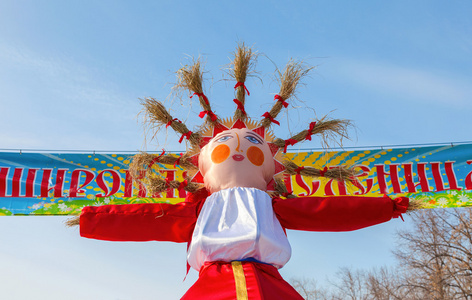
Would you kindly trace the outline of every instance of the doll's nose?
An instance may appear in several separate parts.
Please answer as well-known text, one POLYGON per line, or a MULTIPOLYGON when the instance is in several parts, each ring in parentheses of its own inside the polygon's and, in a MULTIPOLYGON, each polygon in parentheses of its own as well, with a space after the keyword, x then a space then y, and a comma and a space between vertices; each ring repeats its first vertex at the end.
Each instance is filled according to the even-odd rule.
POLYGON ((235 150, 237 151, 235 152, 242 152, 244 151, 240 149, 240 139, 238 134, 236 132, 237 142, 238 142, 237 146, 235 150))

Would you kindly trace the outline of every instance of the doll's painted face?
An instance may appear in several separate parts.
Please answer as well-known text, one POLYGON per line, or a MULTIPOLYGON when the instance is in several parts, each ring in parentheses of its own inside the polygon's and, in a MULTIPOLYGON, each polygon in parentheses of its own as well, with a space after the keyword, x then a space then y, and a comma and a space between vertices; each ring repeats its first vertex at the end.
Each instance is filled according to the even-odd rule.
POLYGON ((273 157, 269 147, 262 137, 250 130, 246 129, 233 129, 223 132, 214 137, 206 146, 202 148, 199 158, 199 167, 204 179, 205 187, 212 193, 221 190, 234 187, 253 187, 265 191, 275 172, 275 167, 273 157))

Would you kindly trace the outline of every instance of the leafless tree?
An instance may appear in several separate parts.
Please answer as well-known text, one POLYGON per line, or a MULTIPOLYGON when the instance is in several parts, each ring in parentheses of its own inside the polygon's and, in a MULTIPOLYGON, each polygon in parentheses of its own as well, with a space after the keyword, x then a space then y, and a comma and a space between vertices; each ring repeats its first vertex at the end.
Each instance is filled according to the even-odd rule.
POLYGON ((322 288, 318 287, 317 283, 314 279, 300 278, 291 278, 290 283, 305 300, 329 300, 328 294, 326 290, 322 288))
POLYGON ((398 250, 394 252, 405 275, 402 286, 407 288, 419 299, 446 300, 459 299, 472 299, 472 211, 468 209, 439 209, 415 212, 413 217, 415 229, 396 233, 399 239, 398 250))
POLYGON ((368 293, 366 287, 366 272, 362 270, 352 270, 351 268, 343 267, 336 273, 337 277, 337 282, 330 282, 335 288, 331 296, 333 300, 367 300, 368 293))
POLYGON ((406 231, 397 232, 397 248, 394 252, 398 263, 396 267, 375 269, 369 271, 341 268, 337 273, 336 279, 330 282, 330 288, 317 287, 316 282, 307 279, 291 281, 305 299, 336 300, 431 300, 472 300, 472 209, 463 209, 454 209, 423 210, 413 213, 413 229, 406 231))
POLYGON ((374 269, 366 273, 365 279, 369 297, 368 299, 383 300, 410 300, 416 299, 409 291, 409 289, 403 285, 404 279, 405 277, 398 268, 394 268, 389 269, 385 267, 378 269, 374 269))

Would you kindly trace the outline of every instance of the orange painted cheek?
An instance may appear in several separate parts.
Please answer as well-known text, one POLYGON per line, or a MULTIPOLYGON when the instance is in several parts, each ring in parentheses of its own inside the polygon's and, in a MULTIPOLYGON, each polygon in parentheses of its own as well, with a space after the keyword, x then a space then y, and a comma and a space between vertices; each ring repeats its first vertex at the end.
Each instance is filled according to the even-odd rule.
POLYGON ((213 163, 218 164, 223 162, 229 157, 230 153, 230 149, 227 145, 223 144, 221 144, 214 148, 211 154, 211 159, 213 163))
POLYGON ((261 166, 264 162, 264 154, 260 148, 253 146, 251 146, 247 151, 247 156, 250 162, 257 166, 261 166))

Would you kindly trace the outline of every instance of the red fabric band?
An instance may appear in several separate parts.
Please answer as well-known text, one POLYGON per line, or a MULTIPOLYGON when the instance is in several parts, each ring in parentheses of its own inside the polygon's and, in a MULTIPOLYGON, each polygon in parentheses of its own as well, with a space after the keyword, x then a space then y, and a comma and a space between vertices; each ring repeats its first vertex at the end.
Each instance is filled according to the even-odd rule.
POLYGON ((392 200, 394 205, 393 218, 396 218, 401 217, 403 221, 401 214, 406 212, 409 206, 409 199, 406 197, 400 197, 392 200))
POLYGON ((237 83, 234 87, 235 89, 239 87, 239 86, 243 86, 245 90, 246 91, 248 96, 250 95, 250 94, 247 88, 243 82, 237 82, 237 83))
POLYGON ((301 174, 299 173, 304 169, 306 168, 303 166, 301 166, 299 167, 294 170, 297 174, 301 174))
POLYGON ((289 140, 285 140, 285 144, 283 153, 286 153, 287 149, 287 146, 290 145, 292 146, 296 144, 298 141, 294 139, 287 139, 289 140))
POLYGON ((309 126, 308 132, 305 138, 306 140, 310 140, 311 142, 311 137, 313 133, 312 132, 316 124, 316 122, 311 122, 309 126))
POLYGON ((203 98, 206 104, 209 105, 209 103, 208 98, 204 95, 203 91, 202 93, 198 93, 196 92, 191 96, 189 97, 191 98, 195 95, 196 95, 203 98))
POLYGON ((215 261, 211 261, 204 264, 200 270, 198 278, 196 282, 186 293, 181 299, 184 300, 207 299, 249 299, 253 300, 268 299, 283 299, 302 300, 303 298, 297 293, 295 289, 291 286, 283 279, 274 266, 268 264, 246 261, 241 262, 240 274, 245 282, 245 287, 238 291, 245 291, 247 296, 238 297, 235 284, 235 274, 231 262, 215 261))
POLYGON ((269 112, 265 112, 262 116, 263 117, 268 118, 271 122, 276 124, 280 126, 280 123, 271 116, 269 112))
POLYGON ((176 118, 174 118, 174 119, 170 121, 166 124, 166 128, 167 128, 171 125, 173 121, 178 121, 176 122, 183 123, 181 121, 176 118))
POLYGON ((245 108, 241 101, 237 100, 239 99, 234 99, 233 102, 237 104, 237 109, 239 109, 245 116, 246 114, 245 108))
POLYGON ((183 154, 181 152, 180 155, 174 163, 174 167, 175 169, 177 164, 178 166, 180 164, 180 160, 183 154))
POLYGON ((189 140, 192 133, 192 131, 188 131, 187 133, 182 134, 182 135, 179 140, 179 144, 180 143, 182 142, 184 137, 188 138, 186 139, 189 140))
POLYGON ((320 170, 320 176, 323 177, 324 177, 325 173, 329 170, 328 169, 327 167, 324 167, 323 170, 320 170))
POLYGON ((288 198, 286 197, 290 195, 293 193, 289 192, 285 192, 287 193, 283 193, 282 196, 286 198, 288 198))
POLYGON ((276 100, 282 103, 282 105, 286 108, 288 107, 288 103, 279 95, 278 94, 274 96, 274 100, 276 100))
POLYGON ((204 111, 200 112, 199 116, 200 118, 204 118, 204 117, 207 113, 210 117, 212 121, 216 121, 217 120, 217 116, 210 110, 206 111, 204 111))

